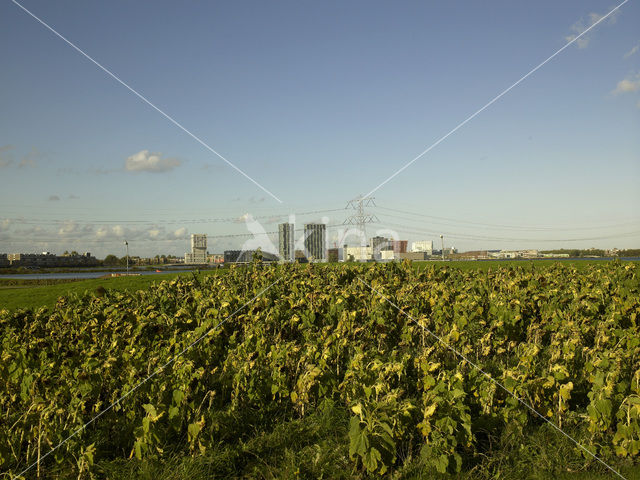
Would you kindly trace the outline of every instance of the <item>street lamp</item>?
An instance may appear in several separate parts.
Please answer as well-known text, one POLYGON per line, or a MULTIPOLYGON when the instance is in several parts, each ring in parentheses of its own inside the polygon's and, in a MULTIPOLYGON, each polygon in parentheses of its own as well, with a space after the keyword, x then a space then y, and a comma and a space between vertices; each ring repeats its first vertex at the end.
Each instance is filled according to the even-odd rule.
POLYGON ((442 260, 446 259, 445 258, 444 253, 444 241, 442 233, 440 236, 441 240, 442 250, 441 249, 442 260))
POLYGON ((128 244, 128 240, 127 242, 125 239, 124 244, 126 247, 126 270, 127 276, 129 273, 129 265, 128 244))

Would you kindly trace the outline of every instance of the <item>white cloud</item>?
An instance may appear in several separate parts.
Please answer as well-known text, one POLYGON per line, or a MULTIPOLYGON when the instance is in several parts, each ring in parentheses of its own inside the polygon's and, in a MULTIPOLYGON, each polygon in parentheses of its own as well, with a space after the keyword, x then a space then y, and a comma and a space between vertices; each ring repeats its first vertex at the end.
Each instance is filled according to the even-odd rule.
POLYGON ((254 220, 253 219, 253 216, 249 213, 245 213, 234 220, 235 223, 243 223, 254 220))
POLYGON ((8 167, 13 163, 13 159, 10 151, 14 148, 12 145, 5 145, 0 147, 0 168, 8 167))
POLYGON ((97 239, 103 240, 112 239, 123 239, 125 233, 125 229, 120 225, 114 225, 112 226, 101 226, 97 229, 95 234, 97 239))
POLYGON ((640 44, 637 44, 626 53, 624 54, 623 58, 626 59, 630 57, 636 53, 640 50, 640 44))
POLYGON ((186 238, 186 236, 188 232, 187 228, 183 227, 181 227, 173 232, 167 237, 175 239, 181 239, 186 238))
POLYGON ((635 92, 640 90, 640 72, 635 74, 620 81, 612 92, 615 95, 626 93, 635 92))
POLYGON ((37 160, 43 155, 40 151, 34 147, 32 147, 31 151, 23 156, 18 165, 19 168, 23 168, 28 167, 33 168, 36 166, 37 160))
POLYGON ((57 233, 61 237, 79 239, 86 238, 94 232, 94 226, 91 224, 79 224, 73 220, 66 220, 59 229, 57 233))
MULTIPOLYGON (((570 42, 576 39, 579 35, 599 21, 605 16, 594 12, 593 12, 588 14, 588 21, 582 18, 570 27, 571 34, 565 37, 566 42, 570 42)), ((580 49, 585 48, 588 46, 590 39, 588 35, 583 35, 574 42, 580 49)), ((608 17, 605 23, 610 24, 615 24, 619 10, 617 10, 608 17)))
POLYGON ((37 166, 37 160, 45 155, 33 146, 30 151, 22 156, 17 164, 14 161, 13 151, 16 148, 12 145, 0 146, 0 168, 16 165, 20 169, 28 167, 33 168, 37 166))
POLYGON ((132 172, 152 172, 157 173, 169 171, 177 167, 181 164, 181 161, 175 158, 162 158, 162 153, 150 153, 149 150, 143 150, 128 157, 125 163, 125 170, 132 172))

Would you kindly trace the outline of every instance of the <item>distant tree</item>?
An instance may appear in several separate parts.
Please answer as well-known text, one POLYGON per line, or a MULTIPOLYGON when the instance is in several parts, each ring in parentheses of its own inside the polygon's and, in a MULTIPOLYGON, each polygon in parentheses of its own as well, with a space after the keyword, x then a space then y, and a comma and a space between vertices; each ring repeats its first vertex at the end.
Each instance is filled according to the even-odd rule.
POLYGON ((78 252, 74 250, 75 251, 72 251, 70 255, 73 256, 78 256, 79 254, 78 252))
POLYGON ((120 262, 119 261, 118 257, 112 254, 108 254, 103 261, 103 264, 106 265, 116 265, 120 262))

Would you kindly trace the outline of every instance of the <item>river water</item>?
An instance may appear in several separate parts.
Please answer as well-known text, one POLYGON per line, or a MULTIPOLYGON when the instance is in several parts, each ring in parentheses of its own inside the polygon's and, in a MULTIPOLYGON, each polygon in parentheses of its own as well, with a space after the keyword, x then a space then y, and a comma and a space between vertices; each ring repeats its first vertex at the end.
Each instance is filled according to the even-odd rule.
MULTIPOLYGON (((121 271, 106 271, 84 272, 66 272, 44 273, 22 274, 0 274, 0 279, 74 279, 92 279, 101 277, 112 273, 121 274, 125 274, 126 270, 121 271)), ((160 272, 156 272, 152 270, 136 271, 129 271, 132 273, 143 275, 160 275, 168 273, 178 273, 196 271, 192 269, 173 269, 160 272)))

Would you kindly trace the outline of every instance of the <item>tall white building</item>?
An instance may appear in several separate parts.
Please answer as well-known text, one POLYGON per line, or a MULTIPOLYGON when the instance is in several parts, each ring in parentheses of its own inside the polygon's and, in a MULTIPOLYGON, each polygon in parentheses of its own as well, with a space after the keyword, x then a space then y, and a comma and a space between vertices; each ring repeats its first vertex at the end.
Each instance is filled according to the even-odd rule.
POLYGON ((203 264, 207 263, 207 238, 206 234, 191 234, 191 253, 185 253, 185 264, 203 264))
POLYGON ((422 241, 416 241, 412 243, 411 252, 421 252, 426 253, 430 255, 432 255, 433 249, 433 241, 429 240, 424 240, 422 241))

